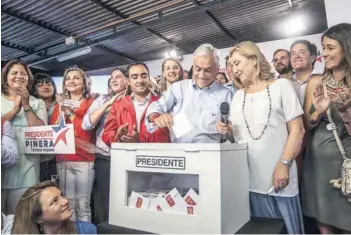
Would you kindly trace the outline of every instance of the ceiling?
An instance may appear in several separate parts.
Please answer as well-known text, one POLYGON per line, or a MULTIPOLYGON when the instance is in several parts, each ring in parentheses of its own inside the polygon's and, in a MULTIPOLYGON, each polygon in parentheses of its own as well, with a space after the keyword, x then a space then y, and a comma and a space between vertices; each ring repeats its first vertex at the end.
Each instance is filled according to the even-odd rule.
POLYGON ((11 59, 19 58, 25 61, 33 68, 45 71, 53 75, 62 75, 65 68, 76 65, 87 71, 92 71, 109 67, 125 65, 134 61, 145 61, 163 58, 165 51, 176 47, 178 54, 191 54, 200 43, 210 43, 219 48, 229 47, 240 41, 250 40, 256 42, 261 42, 281 39, 289 37, 281 25, 290 15, 306 15, 306 31, 293 36, 309 35, 323 32, 327 27, 324 0, 291 0, 291 7, 288 0, 142 0, 1 0, 1 53, 2 65, 11 59), (90 45, 92 51, 88 54, 61 62, 57 61, 57 56, 82 48, 90 45), (65 39, 71 36, 75 38, 76 43, 66 46, 65 39))

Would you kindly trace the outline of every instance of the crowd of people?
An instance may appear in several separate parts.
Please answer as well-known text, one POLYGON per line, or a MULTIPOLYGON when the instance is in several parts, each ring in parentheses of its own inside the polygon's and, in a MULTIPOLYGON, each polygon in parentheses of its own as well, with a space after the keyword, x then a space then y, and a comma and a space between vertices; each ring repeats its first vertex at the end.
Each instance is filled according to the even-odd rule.
POLYGON ((178 58, 166 58, 160 67, 162 76, 156 80, 151 78, 147 65, 141 61, 131 64, 125 69, 118 68, 113 71, 107 85, 107 95, 91 93, 91 81, 84 71, 77 67, 67 69, 64 74, 61 95, 56 90, 56 85, 51 76, 40 73, 33 76, 28 66, 22 61, 12 59, 2 70, 1 90, 2 186, 2 233, 46 233, 97 233, 92 221, 91 194, 99 198, 95 203, 103 215, 100 222, 108 220, 109 211, 110 159, 111 144, 115 142, 134 143, 218 143, 225 134, 231 142, 248 144, 250 210, 252 216, 282 219, 289 233, 305 234, 304 216, 314 219, 317 223, 320 233, 351 233, 351 167, 348 157, 351 153, 351 24, 337 24, 326 30, 321 37, 325 70, 323 74, 313 72, 317 54, 317 46, 306 40, 297 40, 290 46, 290 50, 279 49, 274 52, 272 63, 267 59, 255 43, 247 41, 236 44, 226 58, 225 72, 219 72, 220 60, 218 50, 209 44, 202 44, 193 52, 193 64, 189 71, 184 70, 178 58), (76 141, 76 154, 46 155, 25 154, 24 149, 24 139, 21 128, 58 124, 62 115, 66 123, 73 124, 76 141), (184 115, 193 129, 182 136, 176 136, 172 130, 175 115, 184 115), (226 124, 220 120, 220 106, 224 101, 230 104, 230 121, 226 124), (67 106, 65 100, 75 101, 79 107, 67 106), (59 186, 52 181, 54 175, 58 175, 59 186))

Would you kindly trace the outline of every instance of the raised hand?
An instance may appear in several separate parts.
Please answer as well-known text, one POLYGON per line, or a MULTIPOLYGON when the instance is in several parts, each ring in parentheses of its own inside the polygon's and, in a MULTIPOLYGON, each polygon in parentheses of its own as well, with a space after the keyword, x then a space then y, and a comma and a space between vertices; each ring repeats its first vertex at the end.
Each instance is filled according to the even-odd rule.
POLYGON ((17 89, 18 93, 21 97, 21 103, 24 108, 28 107, 29 105, 29 99, 30 95, 27 89, 24 85, 20 85, 17 89))
POLYGON ((18 112, 20 112, 22 105, 22 98, 21 96, 17 96, 14 101, 14 105, 13 109, 17 115, 18 112))
POLYGON ((331 99, 330 98, 327 94, 325 85, 321 85, 323 84, 317 86, 313 94, 313 100, 312 98, 313 103, 313 107, 314 105, 316 111, 318 114, 322 114, 326 112, 329 107, 331 99))
POLYGON ((118 96, 118 94, 117 94, 113 96, 106 102, 108 105, 109 106, 113 105, 113 104, 116 100, 118 96))

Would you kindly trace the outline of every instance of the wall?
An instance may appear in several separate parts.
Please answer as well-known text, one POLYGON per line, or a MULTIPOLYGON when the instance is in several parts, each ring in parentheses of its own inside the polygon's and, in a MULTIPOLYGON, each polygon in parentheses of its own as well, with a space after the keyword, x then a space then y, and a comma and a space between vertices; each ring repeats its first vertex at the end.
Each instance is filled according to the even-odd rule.
POLYGON ((328 27, 330 27, 336 24, 341 23, 351 23, 351 13, 350 15, 351 7, 351 0, 325 0, 325 4, 326 10, 327 19, 328 27))
MULTIPOLYGON (((298 39, 304 39, 308 40, 313 43, 317 46, 318 50, 321 50, 321 34, 316 34, 314 35, 304 36, 295 38, 291 38, 279 40, 265 42, 257 44, 265 55, 268 60, 271 61, 275 50, 280 48, 289 50, 291 43, 298 39)), ((161 74, 161 64, 164 59, 148 61, 145 63, 148 65, 150 72, 152 76, 156 76, 161 74)), ((220 55, 220 67, 223 68, 225 67, 225 57, 229 54, 230 48, 219 49, 220 55)), ((185 70, 189 70, 192 64, 192 56, 191 54, 183 56, 182 65, 185 70)), ((316 71, 322 72, 324 67, 323 63, 316 63, 316 71)))
MULTIPOLYGON (((302 36, 304 37, 291 38, 279 40, 265 42, 257 44, 265 55, 269 61, 272 61, 273 54, 275 50, 280 48, 289 50, 291 43, 298 39, 304 39, 308 40, 316 45, 319 51, 321 51, 321 44, 320 42, 321 38, 321 34, 314 34, 316 35, 302 36)), ((106 93, 107 89, 107 81, 110 75, 102 76, 97 76, 91 75, 92 81, 92 91, 98 93, 106 93)), ((151 76, 157 76, 161 74, 161 66, 163 59, 158 60, 148 61, 144 62, 148 65, 150 72, 151 76)), ((219 49, 220 57, 220 67, 225 69, 225 57, 229 54, 230 48, 219 49)), ((189 70, 192 64, 192 55, 188 54, 183 56, 182 65, 185 70, 189 70)), ((322 73, 324 66, 320 57, 319 60, 315 65, 316 72, 322 73)), ((54 79, 58 87, 59 92, 61 92, 62 82, 62 77, 55 77, 54 79)))

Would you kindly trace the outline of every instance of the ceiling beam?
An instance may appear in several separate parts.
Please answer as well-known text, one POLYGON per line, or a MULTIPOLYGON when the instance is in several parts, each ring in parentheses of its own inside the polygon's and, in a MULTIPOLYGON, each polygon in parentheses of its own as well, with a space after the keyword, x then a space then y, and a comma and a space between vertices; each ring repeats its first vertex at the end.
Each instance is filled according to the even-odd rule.
MULTIPOLYGON (((227 29, 226 29, 224 25, 220 23, 220 21, 210 12, 206 10, 205 13, 206 11, 206 13, 212 20, 217 26, 218 27, 229 37, 231 38, 236 42, 238 42, 237 38, 227 29)), ((197 0, 192 0, 192 1, 195 5, 200 6, 200 3, 197 2, 197 0)))
POLYGON ((71 52, 79 48, 82 48, 86 46, 94 46, 100 43, 105 42, 109 40, 112 40, 121 36, 135 32, 142 29, 146 29, 156 27, 165 22, 174 21, 185 18, 185 16, 209 10, 219 6, 227 2, 232 2, 236 0, 215 0, 210 2, 197 6, 180 11, 175 14, 168 15, 161 18, 158 18, 142 24, 139 26, 134 26, 123 30, 117 31, 113 34, 109 35, 96 39, 94 43, 83 43, 75 48, 66 50, 56 54, 48 56, 40 60, 34 60, 27 63, 32 64, 36 64, 49 60, 56 58, 56 56, 66 53, 71 52))
MULTIPOLYGON (((116 9, 114 9, 105 3, 100 1, 101 0, 91 0, 92 2, 109 11, 113 13, 117 16, 123 19, 127 19, 129 17, 116 9)), ((152 29, 146 28, 146 32, 147 31, 156 36, 167 42, 169 44, 173 46, 175 44, 172 40, 165 37, 153 30, 152 29)), ((134 19, 131 23, 138 26, 141 26, 141 23, 140 23, 135 20, 134 19)), ((181 48, 184 52, 188 52, 187 51, 181 48)))
MULTIPOLYGON (((74 34, 65 30, 61 29, 58 27, 48 23, 41 20, 37 20, 29 16, 24 16, 24 14, 18 14, 15 12, 2 8, 1 10, 2 14, 5 14, 12 17, 16 18, 20 20, 40 27, 55 33, 68 37, 74 34)), ((95 47, 99 48, 99 49, 109 53, 112 53, 125 59, 129 61, 133 62, 137 61, 132 57, 130 56, 105 46, 101 46, 96 44, 95 47)), ((44 56, 40 54, 37 53, 49 49, 51 46, 49 48, 41 49, 37 51, 34 48, 32 52, 26 52, 27 54, 21 56, 21 57, 26 56, 32 54, 37 54, 41 56, 44 56)), ((95 43, 95 41, 93 40, 84 40, 80 39, 81 42, 86 43, 95 43)), ((59 45, 65 42, 63 38, 62 43, 58 43, 57 45, 59 45)))
POLYGON ((9 48, 14 49, 27 53, 32 53, 34 52, 34 48, 31 48, 20 45, 13 43, 12 43, 8 41, 1 40, 1 45, 9 48))

